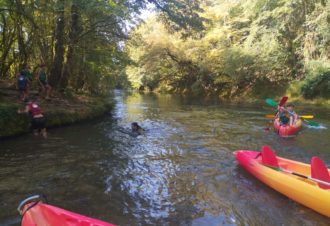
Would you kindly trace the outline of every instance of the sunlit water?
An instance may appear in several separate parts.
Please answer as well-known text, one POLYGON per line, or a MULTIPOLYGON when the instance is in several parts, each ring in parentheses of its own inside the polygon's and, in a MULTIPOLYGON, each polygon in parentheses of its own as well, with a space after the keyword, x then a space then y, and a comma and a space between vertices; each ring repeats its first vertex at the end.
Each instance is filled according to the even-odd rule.
POLYGON ((264 115, 274 111, 266 106, 233 105, 223 104, 212 101, 186 99, 168 95, 126 94, 117 91, 113 94, 116 104, 113 114, 95 121, 67 127, 50 130, 49 139, 44 140, 28 135, 0 142, 0 225, 19 225, 19 218, 16 208, 20 201, 31 194, 45 194, 51 204, 76 212, 120 225, 291 225, 329 225, 330 221, 325 217, 287 198, 261 183, 236 164, 232 152, 239 149, 251 149, 258 150, 265 144, 269 145, 281 156, 309 163, 311 156, 318 155, 330 166, 330 130, 326 128, 330 126, 330 115, 327 109, 297 107, 297 111, 306 114, 313 114, 317 116, 314 120, 323 125, 324 129, 306 128, 296 137, 288 139, 279 138, 274 132, 264 130, 268 125, 264 115), (126 133, 134 120, 146 129, 146 134, 135 138, 126 133))

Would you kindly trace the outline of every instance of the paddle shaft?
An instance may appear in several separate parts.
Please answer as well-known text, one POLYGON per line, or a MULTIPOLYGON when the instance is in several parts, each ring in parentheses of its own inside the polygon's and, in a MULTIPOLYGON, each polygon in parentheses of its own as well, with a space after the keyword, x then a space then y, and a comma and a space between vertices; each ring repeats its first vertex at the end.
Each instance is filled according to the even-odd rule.
MULTIPOLYGON (((315 117, 312 115, 299 115, 299 117, 305 119, 307 118, 310 119, 315 117)), ((275 116, 276 115, 268 114, 264 116, 267 118, 274 118, 275 116)))
POLYGON ((330 186, 330 183, 320 180, 314 178, 301 174, 291 171, 283 169, 283 168, 276 167, 264 164, 261 165, 264 165, 270 168, 280 171, 284 172, 297 176, 302 177, 302 178, 311 180, 315 182, 320 183, 325 185, 330 186))

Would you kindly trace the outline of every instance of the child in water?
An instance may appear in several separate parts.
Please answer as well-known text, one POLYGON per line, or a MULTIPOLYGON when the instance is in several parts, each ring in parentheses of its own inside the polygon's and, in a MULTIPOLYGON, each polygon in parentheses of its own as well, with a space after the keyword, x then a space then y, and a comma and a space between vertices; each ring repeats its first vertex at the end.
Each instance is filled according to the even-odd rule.
POLYGON ((131 127, 132 133, 137 135, 141 135, 143 134, 145 130, 141 127, 139 126, 137 122, 133 122, 132 124, 131 122, 131 127))

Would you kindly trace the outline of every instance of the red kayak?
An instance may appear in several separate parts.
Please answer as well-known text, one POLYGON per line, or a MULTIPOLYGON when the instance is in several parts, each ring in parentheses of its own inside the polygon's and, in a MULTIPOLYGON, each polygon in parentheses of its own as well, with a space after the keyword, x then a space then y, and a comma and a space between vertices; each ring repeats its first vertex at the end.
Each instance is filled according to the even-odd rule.
POLYGON ((21 225, 24 226, 115 226, 115 225, 99 220, 88 217, 75 213, 53 206, 44 203, 40 201, 40 196, 36 195, 29 198, 21 202, 18 208, 18 210, 22 216, 22 220, 21 225))
POLYGON ((302 127, 302 120, 300 119, 299 118, 293 126, 287 125, 280 125, 279 119, 278 118, 274 120, 274 130, 280 135, 278 136, 284 137, 288 137, 293 136, 297 133, 299 132, 302 127))

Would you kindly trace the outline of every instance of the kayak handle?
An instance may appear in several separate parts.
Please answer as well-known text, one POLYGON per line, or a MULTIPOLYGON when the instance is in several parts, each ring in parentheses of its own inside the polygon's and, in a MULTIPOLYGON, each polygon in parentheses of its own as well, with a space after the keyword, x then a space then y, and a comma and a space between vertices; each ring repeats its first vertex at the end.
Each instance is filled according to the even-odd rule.
POLYGON ((34 200, 39 201, 40 201, 41 197, 40 195, 36 195, 29 197, 22 201, 21 202, 18 207, 17 209, 21 216, 23 213, 22 208, 28 203, 34 200))

